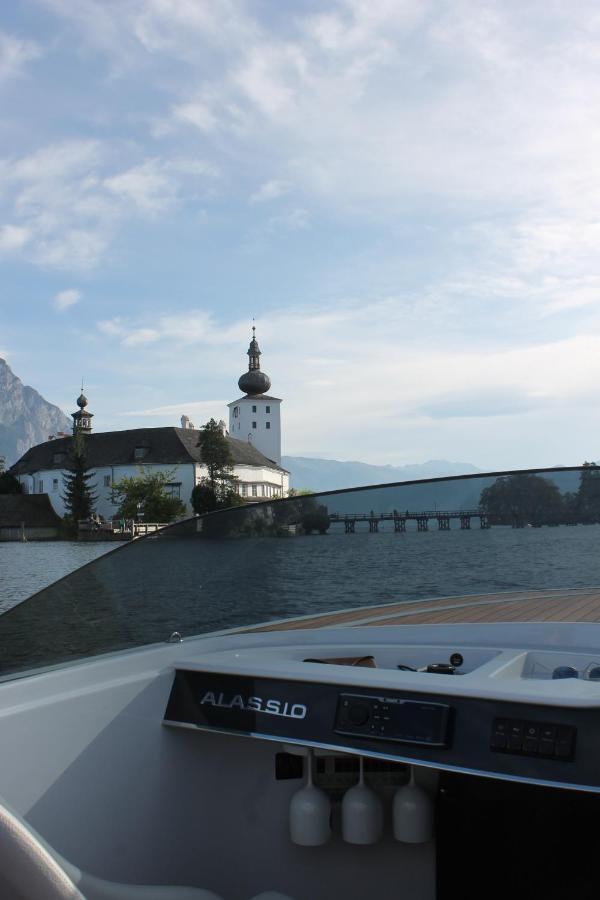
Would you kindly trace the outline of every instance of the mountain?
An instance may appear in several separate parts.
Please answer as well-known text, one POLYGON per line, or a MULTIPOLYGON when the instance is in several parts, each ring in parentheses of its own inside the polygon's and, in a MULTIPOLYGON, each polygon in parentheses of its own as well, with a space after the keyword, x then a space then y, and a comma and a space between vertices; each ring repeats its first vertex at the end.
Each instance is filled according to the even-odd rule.
POLYGON ((72 429, 72 422, 58 407, 48 402, 34 388, 24 385, 12 371, 4 359, 0 358, 0 456, 4 457, 8 466, 20 458, 27 449, 48 439, 49 435, 64 432, 70 433, 72 429))
POLYGON ((433 460, 420 464, 400 466, 381 466, 352 461, 343 461, 314 458, 283 456, 281 465, 291 473, 291 485, 296 489, 308 489, 316 492, 334 490, 343 488, 424 478, 475 473, 482 471, 471 464, 441 460, 433 460))

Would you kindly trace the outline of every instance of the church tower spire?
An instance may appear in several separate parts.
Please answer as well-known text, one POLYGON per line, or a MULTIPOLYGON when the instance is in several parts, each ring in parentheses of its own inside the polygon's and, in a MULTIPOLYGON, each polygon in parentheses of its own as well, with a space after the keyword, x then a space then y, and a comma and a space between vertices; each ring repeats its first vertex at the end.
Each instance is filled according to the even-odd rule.
POLYGON ((247 353, 249 359, 248 370, 238 379, 238 385, 244 396, 228 404, 229 410, 229 432, 232 437, 251 444, 270 460, 274 461, 279 466, 281 462, 281 432, 280 409, 281 400, 268 394, 272 381, 260 368, 261 353, 256 337, 256 330, 253 325, 251 339, 247 353))
POLYGON ((79 408, 77 411, 71 414, 73 419, 73 434, 75 435, 80 433, 85 434, 91 433, 92 427, 91 420, 94 414, 87 410, 88 401, 83 392, 83 382, 81 392, 76 402, 79 408))
POLYGON ((238 381, 238 385, 241 390, 248 395, 253 396, 258 396, 267 392, 271 386, 270 378, 260 370, 260 356, 262 355, 256 338, 256 330, 254 324, 252 327, 252 337, 247 354, 249 358, 248 372, 244 373, 238 381))

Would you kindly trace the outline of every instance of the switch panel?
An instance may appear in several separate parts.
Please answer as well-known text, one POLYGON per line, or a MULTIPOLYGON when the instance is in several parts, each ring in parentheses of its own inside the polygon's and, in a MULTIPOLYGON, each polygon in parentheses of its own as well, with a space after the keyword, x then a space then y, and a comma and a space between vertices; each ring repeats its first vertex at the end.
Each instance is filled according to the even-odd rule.
POLYGON ((550 758, 565 761, 573 761, 575 753, 576 733, 575 727, 548 723, 530 722, 522 720, 496 718, 493 723, 490 745, 492 751, 523 755, 550 758))

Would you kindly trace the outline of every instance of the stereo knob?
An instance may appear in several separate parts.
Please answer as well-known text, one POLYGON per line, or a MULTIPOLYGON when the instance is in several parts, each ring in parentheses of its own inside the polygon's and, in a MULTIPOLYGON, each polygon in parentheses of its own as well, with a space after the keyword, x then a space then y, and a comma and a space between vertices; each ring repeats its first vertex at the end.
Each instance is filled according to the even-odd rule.
POLYGON ((348 711, 348 718, 351 724, 358 726, 364 725, 368 721, 370 714, 370 707, 364 704, 353 704, 348 711))

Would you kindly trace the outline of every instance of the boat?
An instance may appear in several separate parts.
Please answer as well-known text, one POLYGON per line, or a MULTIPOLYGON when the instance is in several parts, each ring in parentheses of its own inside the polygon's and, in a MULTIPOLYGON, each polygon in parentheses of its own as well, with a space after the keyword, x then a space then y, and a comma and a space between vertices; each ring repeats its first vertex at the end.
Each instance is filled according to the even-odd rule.
POLYGON ((257 503, 194 517, 112 550, 0 615, 0 897, 10 900, 314 900, 524 898, 597 897, 600 887, 597 861, 600 761, 600 468, 585 466, 468 475, 384 485, 257 503))

